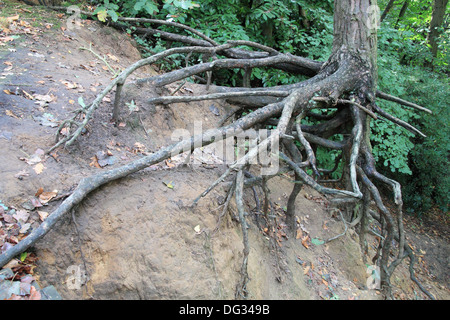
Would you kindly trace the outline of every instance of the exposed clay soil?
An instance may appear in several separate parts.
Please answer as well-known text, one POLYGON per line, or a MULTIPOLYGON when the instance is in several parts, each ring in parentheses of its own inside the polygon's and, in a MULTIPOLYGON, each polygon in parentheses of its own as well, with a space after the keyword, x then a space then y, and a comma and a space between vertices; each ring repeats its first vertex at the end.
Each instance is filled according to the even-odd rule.
MULTIPOLYGON (((214 234, 226 190, 224 186, 216 188, 193 209, 189 207, 193 200, 224 172, 225 166, 205 150, 198 158, 213 161, 203 165, 183 166, 180 158, 151 167, 123 179, 105 185, 89 195, 74 211, 75 223, 70 215, 62 219, 33 249, 39 259, 35 271, 43 285, 54 285, 64 299, 233 299, 241 265, 243 247, 240 226, 232 217, 235 203, 214 234), (68 284, 71 268, 86 262, 88 283, 77 290, 68 284)), ((37 119, 47 112, 60 121, 69 117, 71 111, 77 109, 77 101, 80 96, 88 103, 111 79, 111 74, 93 54, 78 48, 92 43, 96 53, 118 57, 119 61, 108 60, 112 65, 123 68, 141 58, 130 37, 94 22, 85 22, 82 27, 71 31, 51 28, 34 36, 24 35, 0 48, 1 69, 11 68, 1 74, 0 109, 0 200, 10 207, 20 208, 36 194, 37 190, 67 192, 77 184, 82 177, 125 164, 168 143, 175 129, 186 129, 192 132, 195 121, 202 121, 203 130, 215 126, 222 116, 234 107, 223 101, 212 101, 151 107, 144 102, 159 93, 146 86, 137 87, 132 83, 133 79, 156 74, 152 68, 137 71, 127 82, 122 100, 121 126, 110 123, 113 96, 102 103, 87 131, 69 150, 58 149, 53 155, 42 158, 43 170, 39 173, 26 161, 39 149, 46 150, 54 143, 56 128, 43 125, 37 119), (21 90, 31 94, 52 95, 56 98, 45 107, 26 97, 21 90), (112 162, 103 168, 96 166, 93 157, 100 151, 109 152, 112 162), (139 109, 131 113, 127 105, 132 99, 139 109), (71 89, 61 80, 77 84, 71 89), (18 88, 19 95, 7 94, 3 90, 14 92, 18 88), (21 170, 29 174, 15 177, 21 170)), ((367 275, 356 232, 351 229, 343 236, 325 245, 308 244, 308 248, 292 236, 284 236, 283 213, 292 185, 287 176, 270 179, 271 200, 278 205, 277 216, 280 232, 278 256, 263 231, 258 228, 254 214, 250 214, 249 292, 252 299, 381 299, 379 293, 366 287, 367 275)), ((417 266, 418 276, 438 299, 448 299, 448 239, 434 234, 420 234, 408 227, 407 232, 414 247, 423 251, 417 266)), ((314 191, 305 187, 297 199, 297 216, 309 238, 326 239, 341 233, 344 228, 338 215, 326 207, 326 200, 314 191)), ((405 261, 392 278, 397 298, 406 299, 424 299, 424 295, 409 279, 405 261)), ((187 84, 176 95, 206 93, 203 85, 187 84)), ((31 219, 38 221, 37 210, 51 212, 60 202, 56 201, 31 211, 31 219)), ((247 212, 255 212, 255 201, 250 188, 246 193, 247 212)), ((172 92, 178 84, 163 89, 163 93, 172 92)))

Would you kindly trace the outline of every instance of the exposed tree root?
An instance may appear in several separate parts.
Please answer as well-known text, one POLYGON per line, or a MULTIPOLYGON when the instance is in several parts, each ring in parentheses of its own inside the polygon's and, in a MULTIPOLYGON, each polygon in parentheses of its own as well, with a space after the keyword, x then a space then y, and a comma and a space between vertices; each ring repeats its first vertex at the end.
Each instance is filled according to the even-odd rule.
POLYGON ((245 217, 246 215, 244 208, 243 199, 244 175, 243 170, 239 170, 236 177, 236 203, 242 232, 244 249, 243 250, 243 260, 240 273, 241 278, 238 282, 236 289, 235 296, 236 299, 245 299, 248 297, 247 282, 249 281, 249 277, 247 269, 248 263, 248 258, 250 249, 248 237, 248 228, 245 217))
MULTIPOLYGON (((381 270, 381 285, 386 297, 391 298, 390 278, 395 268, 406 257, 410 258, 411 279, 418 283, 413 273, 414 255, 405 240, 402 217, 402 201, 400 184, 376 172, 370 144, 370 118, 378 118, 375 113, 415 133, 423 135, 419 130, 387 113, 375 104, 375 97, 390 100, 429 113, 427 109, 380 92, 374 89, 372 57, 355 54, 343 45, 333 47, 333 53, 327 62, 323 63, 281 53, 262 45, 250 42, 232 41, 221 45, 197 31, 184 25, 153 19, 120 18, 121 22, 144 22, 156 25, 171 25, 192 34, 187 36, 158 31, 163 38, 196 45, 169 49, 141 60, 128 67, 116 78, 88 105, 77 110, 74 117, 63 122, 59 128, 58 134, 65 126, 68 130, 49 151, 61 146, 68 147, 78 138, 105 95, 116 88, 116 95, 112 110, 115 121, 119 116, 121 89, 129 75, 142 66, 152 64, 171 55, 196 53, 210 57, 220 55, 227 58, 190 66, 137 82, 150 82, 157 87, 223 68, 237 68, 270 67, 294 73, 313 76, 307 80, 299 83, 269 88, 230 88, 212 85, 210 94, 196 97, 179 97, 174 96, 151 98, 150 103, 170 103, 214 99, 225 99, 254 107, 254 111, 225 126, 213 129, 165 147, 154 153, 120 167, 82 179, 77 187, 45 221, 27 237, 0 256, 0 267, 42 238, 62 216, 68 213, 91 192, 106 183, 119 179, 176 155, 231 137, 238 137, 250 129, 260 130, 272 121, 276 126, 267 137, 256 140, 256 144, 242 156, 229 165, 228 169, 195 200, 194 204, 204 197, 232 173, 238 172, 229 190, 218 223, 226 212, 231 198, 235 195, 244 246, 240 280, 237 285, 235 299, 248 298, 247 284, 250 279, 247 271, 249 246, 246 217, 243 201, 243 187, 260 181, 265 195, 263 213, 267 216, 269 208, 266 185, 267 175, 245 179, 244 169, 263 152, 272 155, 269 159, 281 159, 295 175, 295 183, 288 200, 287 223, 293 232, 295 223, 295 200, 304 184, 327 196, 333 204, 362 205, 362 215, 355 224, 361 224, 360 233, 363 245, 366 229, 364 225, 370 212, 369 205, 371 198, 375 203, 379 223, 382 227, 379 250, 375 260, 381 270), (315 151, 318 146, 343 151, 331 172, 337 169, 339 162, 343 164, 342 185, 339 189, 325 187, 322 174, 328 171, 317 168, 315 151), (397 208, 397 220, 385 206, 375 182, 389 186, 392 190, 397 208), (315 118, 315 124, 306 125, 302 123, 306 117, 315 118), (325 109, 329 112, 324 115, 313 114, 314 109, 325 109), (333 141, 332 137, 338 133, 346 137, 341 141, 333 141), (263 51, 250 51, 236 47, 244 45, 263 51), (392 244, 397 242, 397 250, 392 244), (391 258, 393 251, 397 256, 391 258), (310 168, 313 175, 307 173, 310 168)), ((341 1, 336 9, 343 11, 347 2, 341 1)), ((420 290, 433 298, 419 283, 420 290)), ((144 33, 155 29, 141 28, 144 33)))

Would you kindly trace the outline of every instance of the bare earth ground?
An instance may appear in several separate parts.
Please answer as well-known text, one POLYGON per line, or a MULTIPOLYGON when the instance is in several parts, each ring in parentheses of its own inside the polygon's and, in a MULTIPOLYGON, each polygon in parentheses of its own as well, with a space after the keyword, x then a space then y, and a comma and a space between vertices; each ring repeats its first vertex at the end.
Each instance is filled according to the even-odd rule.
MULTIPOLYGON (((152 167, 104 186, 89 195, 73 213, 76 223, 68 215, 32 249, 39 259, 34 274, 43 285, 54 285, 64 299, 232 299, 239 276, 243 247, 240 226, 228 213, 214 234, 226 190, 222 187, 217 188, 193 209, 188 207, 199 194, 221 175, 225 166, 206 150, 196 158, 207 163, 203 165, 183 166, 181 157, 152 167), (80 289, 69 282, 75 267, 86 263, 88 283, 80 289)), ((46 150, 54 143, 56 128, 53 124, 69 117, 71 111, 77 109, 79 96, 88 104, 113 76, 91 52, 79 50, 80 46, 91 46, 99 55, 105 55, 112 66, 124 68, 141 57, 129 37, 99 23, 85 21, 81 29, 63 30, 55 26, 38 25, 32 29, 46 31, 33 34, 24 34, 0 47, 0 199, 5 206, 30 212, 31 229, 40 223, 38 211, 51 213, 60 201, 51 202, 35 209, 28 204, 41 187, 46 192, 57 190, 59 195, 71 190, 82 177, 125 164, 168 143, 175 129, 188 129, 192 133, 194 121, 201 121, 204 129, 215 126, 221 117, 234 107, 222 101, 214 101, 153 107, 146 105, 145 100, 156 94, 152 88, 135 86, 129 79, 122 100, 122 123, 117 127, 110 123, 113 95, 103 102, 86 132, 70 150, 59 149, 50 156, 40 155, 39 149, 46 150), (132 111, 126 106, 133 100, 139 109, 132 111), (41 104, 43 96, 51 96, 51 103, 41 104), (107 165, 95 160, 106 154, 107 165)), ((278 206, 280 255, 275 254, 263 230, 258 229, 254 213, 247 218, 250 222, 249 291, 252 299, 380 299, 379 293, 366 287, 367 267, 363 261, 357 234, 351 229, 342 237, 325 245, 311 244, 313 238, 326 239, 341 233, 344 228, 339 217, 326 207, 324 198, 306 187, 297 199, 297 215, 308 243, 285 234, 282 211, 292 187, 289 176, 273 178, 269 183, 271 200, 278 206)), ((438 234, 431 232, 422 234, 412 227, 418 222, 407 216, 407 234, 420 259, 415 269, 419 278, 438 299, 449 299, 448 226, 443 226, 438 234)), ((405 261, 392 277, 396 297, 400 299, 424 299, 425 295, 409 279, 408 266, 405 261)), ((206 93, 202 85, 186 84, 176 95, 206 93)), ((248 212, 255 212, 255 201, 250 188, 246 193, 248 212)), ((133 74, 137 78, 156 73, 150 67, 133 74)), ((179 84, 163 89, 171 93, 179 84)), ((6 230, 8 224, 0 219, 0 226, 6 230)), ((376 244, 375 239, 369 239, 371 248, 376 244)), ((56 13, 46 13, 56 19, 56 13)))

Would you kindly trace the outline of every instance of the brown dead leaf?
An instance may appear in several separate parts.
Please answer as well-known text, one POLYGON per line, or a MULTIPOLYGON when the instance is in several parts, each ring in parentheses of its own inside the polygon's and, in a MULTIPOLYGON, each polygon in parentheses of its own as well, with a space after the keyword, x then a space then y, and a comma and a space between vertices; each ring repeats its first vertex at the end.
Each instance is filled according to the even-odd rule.
POLYGON ((168 161, 170 160, 165 160, 165 164, 170 168, 172 168, 176 166, 172 163, 168 161))
POLYGON ((74 82, 72 84, 72 82, 64 80, 59 81, 64 84, 66 87, 66 89, 75 89, 79 86, 74 82))
POLYGON ((17 259, 13 259, 4 266, 2 267, 5 269, 12 269, 17 267, 20 266, 20 261, 17 259))
POLYGON ((39 164, 35 164, 37 165, 33 168, 36 173, 37 175, 38 173, 38 175, 42 173, 45 168, 43 164, 41 163, 37 163, 39 164))
POLYGON ((19 15, 14 15, 16 16, 7 17, 8 22, 18 21, 17 20, 19 19, 19 15))
POLYGON ((44 191, 44 190, 41 186, 35 194, 36 197, 39 197, 44 191))
POLYGON ((296 239, 300 239, 301 238, 303 234, 301 229, 299 227, 296 231, 296 239))
POLYGON ((115 56, 111 54, 108 53, 107 56, 112 60, 116 62, 119 62, 119 59, 115 56))
POLYGON ((52 199, 57 196, 57 191, 53 191, 51 192, 42 192, 39 196, 40 201, 44 204, 49 202, 52 199))
POLYGON ((10 110, 5 110, 6 115, 17 119, 21 119, 16 115, 10 110))
POLYGON ((39 216, 41 221, 43 221, 48 217, 49 213, 44 211, 41 211, 37 210, 37 212, 39 216))
POLYGON ((12 62, 8 61, 4 61, 3 64, 10 66, 12 66, 12 62))
POLYGON ((31 286, 30 294, 29 299, 30 300, 41 300, 41 295, 40 291, 36 290, 37 289, 33 286, 31 286))
POLYGON ((309 237, 307 234, 306 236, 302 237, 302 241, 301 242, 304 247, 308 249, 309 247, 308 241, 309 237))
POLYGON ((310 269, 310 266, 306 266, 303 271, 303 274, 306 275, 310 269))
POLYGON ((101 167, 99 163, 98 164, 98 160, 97 156, 92 157, 90 159, 92 160, 90 164, 89 165, 89 166, 94 167, 101 169, 101 167))
POLYGON ((12 95, 13 94, 10 90, 6 89, 2 91, 4 92, 4 93, 8 95, 12 95))
POLYGON ((34 97, 30 94, 24 90, 22 88, 22 91, 27 99, 32 100, 34 100, 34 97))
POLYGON ((43 206, 38 198, 32 198, 31 201, 32 206, 36 207, 34 208, 41 207, 43 206))

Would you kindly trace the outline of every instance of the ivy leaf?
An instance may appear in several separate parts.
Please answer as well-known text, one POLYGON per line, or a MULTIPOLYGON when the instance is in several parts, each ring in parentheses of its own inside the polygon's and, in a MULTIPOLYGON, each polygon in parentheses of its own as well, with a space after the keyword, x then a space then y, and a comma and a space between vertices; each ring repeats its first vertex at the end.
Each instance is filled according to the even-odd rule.
POLYGON ((117 22, 118 18, 118 14, 113 10, 108 10, 107 13, 111 18, 114 22, 117 22))
POLYGON ((108 14, 106 10, 99 10, 101 11, 97 12, 97 16, 99 20, 99 21, 104 22, 106 22, 106 18, 108 14))
POLYGON ((312 240, 311 238, 311 243, 315 245, 320 245, 324 244, 324 241, 317 238, 313 238, 312 240))
POLYGON ((86 106, 84 102, 83 97, 80 96, 78 99, 78 102, 81 107, 86 108, 86 106))
POLYGON ((26 252, 22 252, 24 253, 21 253, 20 257, 20 261, 24 262, 27 257, 28 253, 26 252))
POLYGON ((174 187, 173 183, 171 180, 169 183, 163 182, 168 188, 173 189, 174 187))
POLYGON ((148 14, 152 15, 158 12, 158 8, 154 3, 149 1, 145 5, 145 9, 148 14))

